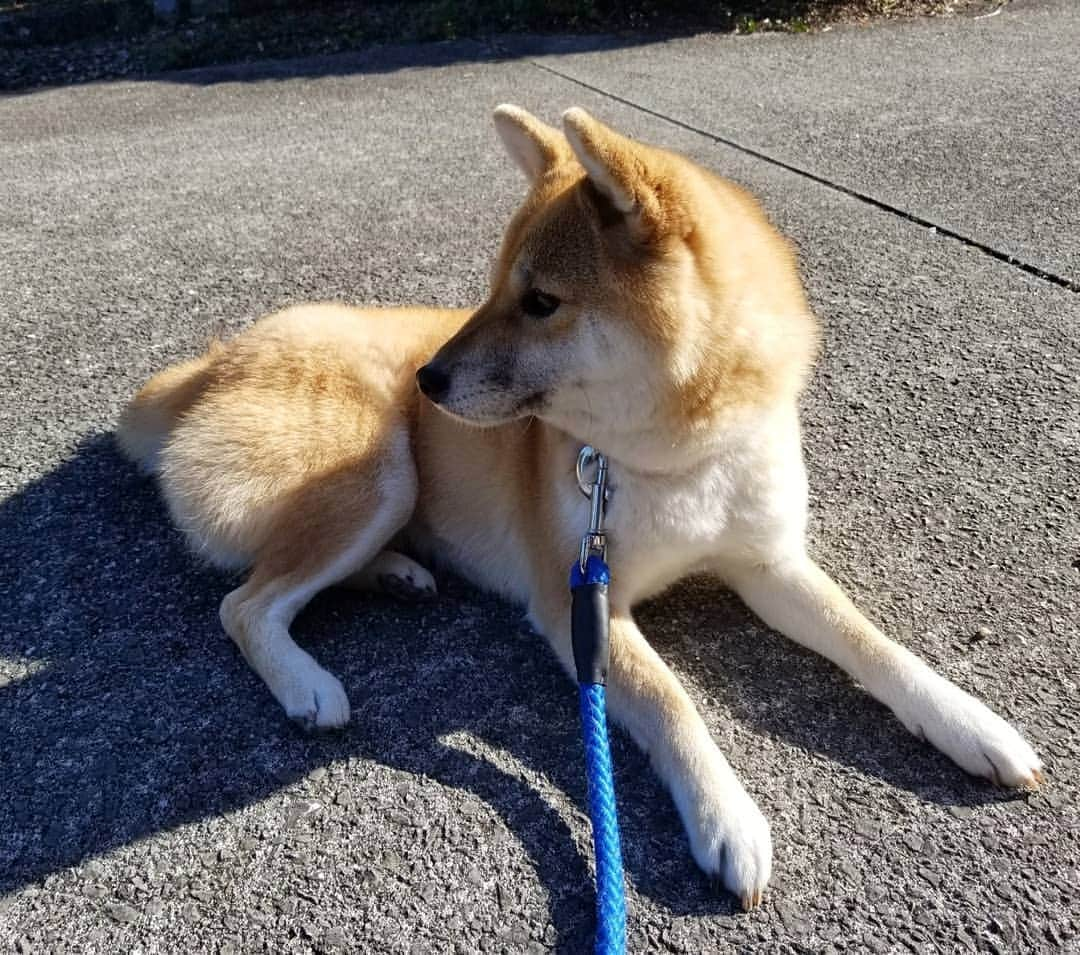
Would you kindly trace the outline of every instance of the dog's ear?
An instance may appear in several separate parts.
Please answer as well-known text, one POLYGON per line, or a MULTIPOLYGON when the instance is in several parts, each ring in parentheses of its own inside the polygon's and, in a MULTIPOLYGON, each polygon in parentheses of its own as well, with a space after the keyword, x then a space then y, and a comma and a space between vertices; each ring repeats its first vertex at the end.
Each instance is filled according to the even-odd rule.
POLYGON ((493 116, 496 129, 509 155, 528 178, 531 185, 550 170, 573 157, 563 135, 556 129, 541 121, 520 107, 504 103, 495 109, 493 116))
POLYGON ((676 188, 669 169, 670 159, 660 152, 639 144, 607 127, 579 107, 565 111, 562 118, 566 139, 586 173, 600 200, 601 221, 606 225, 618 222, 625 224, 633 238, 642 243, 654 242, 674 233, 685 234, 689 217, 685 199, 676 188))

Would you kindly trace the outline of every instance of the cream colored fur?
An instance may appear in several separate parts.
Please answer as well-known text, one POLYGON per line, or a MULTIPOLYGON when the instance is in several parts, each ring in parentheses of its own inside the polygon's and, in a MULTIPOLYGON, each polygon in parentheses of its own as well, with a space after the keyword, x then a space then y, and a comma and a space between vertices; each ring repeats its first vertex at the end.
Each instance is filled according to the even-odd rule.
POLYGON ((586 441, 600 447, 611 460, 612 653, 608 696, 613 715, 648 752, 683 818, 695 860, 749 906, 757 904, 771 872, 770 827, 717 747, 687 694, 633 622, 632 606, 695 570, 715 571, 770 625, 839 664, 895 712, 901 721, 972 773, 1011 787, 1035 787, 1041 763, 1016 730, 871 625, 804 551, 807 491, 796 404, 816 351, 817 335, 789 248, 746 193, 676 155, 629 141, 577 109, 564 115, 565 136, 516 107, 500 107, 494 116, 499 135, 530 182, 529 194, 505 235, 487 301, 474 313, 414 309, 360 310, 328 305, 302 306, 264 319, 233 341, 157 376, 133 399, 117 432, 123 449, 146 469, 158 473, 172 513, 199 553, 224 566, 251 566, 251 577, 221 603, 222 624, 290 716, 311 727, 339 727, 350 717, 346 689, 293 642, 288 629, 295 614, 318 590, 337 583, 431 594, 435 584, 425 569, 393 548, 445 563, 481 585, 522 603, 565 667, 572 669, 565 567, 584 530, 588 508, 572 477, 577 450, 586 441), (431 401, 418 396, 412 377, 422 364, 431 401))

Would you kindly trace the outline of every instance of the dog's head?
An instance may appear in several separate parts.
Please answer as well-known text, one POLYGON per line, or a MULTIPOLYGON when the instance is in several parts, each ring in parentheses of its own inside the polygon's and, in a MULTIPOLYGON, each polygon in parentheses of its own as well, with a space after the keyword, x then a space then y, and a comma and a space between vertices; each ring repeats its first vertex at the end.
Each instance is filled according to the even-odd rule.
POLYGON ((805 308, 790 252, 745 193, 707 173, 683 157, 629 140, 576 108, 564 113, 562 133, 516 107, 501 106, 495 112, 495 125, 507 151, 528 178, 531 190, 510 224, 495 262, 489 299, 417 374, 420 389, 446 412, 479 425, 497 424, 522 416, 538 416, 575 435, 600 443, 613 431, 639 431, 648 424, 703 413, 716 401, 718 388, 760 389, 766 369, 747 359, 748 331, 734 321, 738 309, 761 304, 782 286, 794 297, 793 308, 805 308))

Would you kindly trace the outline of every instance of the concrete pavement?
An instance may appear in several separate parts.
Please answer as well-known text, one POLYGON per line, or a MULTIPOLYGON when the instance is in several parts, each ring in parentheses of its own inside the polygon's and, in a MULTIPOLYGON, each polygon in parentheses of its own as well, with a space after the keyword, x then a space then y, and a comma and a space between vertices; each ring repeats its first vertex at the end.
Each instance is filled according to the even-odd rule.
POLYGON ((711 135, 740 145, 979 242, 1080 286, 1080 181, 1075 173, 1079 136, 1080 73, 1076 70, 1076 49, 1080 33, 1080 6, 1068 0, 1019 0, 992 16, 960 20, 934 19, 815 34, 796 42, 775 33, 743 37, 702 37, 575 55, 574 48, 593 45, 588 39, 507 40, 508 48, 535 57, 544 67, 711 135))
POLYGON ((629 740, 615 738, 634 951, 1050 951, 1077 945, 1080 830, 1077 819, 1080 433, 1076 380, 1080 299, 1066 288, 832 187, 715 141, 718 134, 867 195, 1075 281, 1078 231, 1051 203, 1074 194, 1077 166, 1059 127, 1021 109, 963 129, 972 155, 997 154, 1034 188, 1021 197, 950 162, 950 133, 919 118, 942 115, 942 95, 992 102, 974 61, 1013 62, 1015 86, 1050 111, 1074 87, 1080 53, 1044 30, 1055 71, 1022 56, 1051 9, 1068 26, 1067 5, 1014 6, 989 21, 939 21, 741 42, 718 37, 504 62, 480 44, 447 45, 49 91, 0 100, 0 160, 6 173, 0 222, 3 484, 0 530, 0 947, 37 951, 585 951, 591 934, 587 831, 574 690, 512 609, 446 580, 441 601, 420 608, 339 593, 320 597, 299 622, 299 637, 348 688, 355 718, 343 735, 300 737, 220 633, 215 607, 231 582, 186 555, 153 490, 113 452, 107 434, 123 401, 150 372, 277 305, 309 298, 471 304, 483 294, 487 263, 522 187, 487 118, 494 103, 513 100, 551 119, 575 103, 639 137, 668 145, 753 188, 800 247, 811 298, 826 328, 825 353, 805 403, 815 553, 882 626, 1021 726, 1049 764, 1046 790, 1013 800, 961 775, 831 667, 767 631, 711 581, 693 580, 641 612, 645 630, 687 683, 716 737, 774 827, 776 877, 763 909, 743 916, 694 869, 674 809, 629 740), (816 101, 849 106, 802 115, 790 64, 864 62, 935 43, 917 84, 898 68, 869 74, 835 68, 816 101), (718 125, 702 106, 729 86, 714 71, 732 59, 785 83, 757 84, 755 107, 718 125), (881 101, 907 112, 873 148, 855 143, 845 114, 874 129, 881 101), (893 158, 930 163, 944 188, 934 197, 893 158), (582 82, 670 116, 679 124, 581 86, 582 82), (851 161, 827 163, 826 138, 851 161))

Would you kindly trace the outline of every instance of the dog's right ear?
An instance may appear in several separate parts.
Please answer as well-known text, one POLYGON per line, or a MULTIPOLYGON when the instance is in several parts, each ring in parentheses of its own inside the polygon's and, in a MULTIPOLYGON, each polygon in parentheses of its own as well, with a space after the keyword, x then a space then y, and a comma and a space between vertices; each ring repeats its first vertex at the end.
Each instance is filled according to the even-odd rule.
POLYGON ((509 155, 529 179, 530 184, 534 183, 550 170, 573 157, 563 133, 539 120, 523 109, 514 105, 504 104, 496 108, 493 116, 496 129, 509 155))

